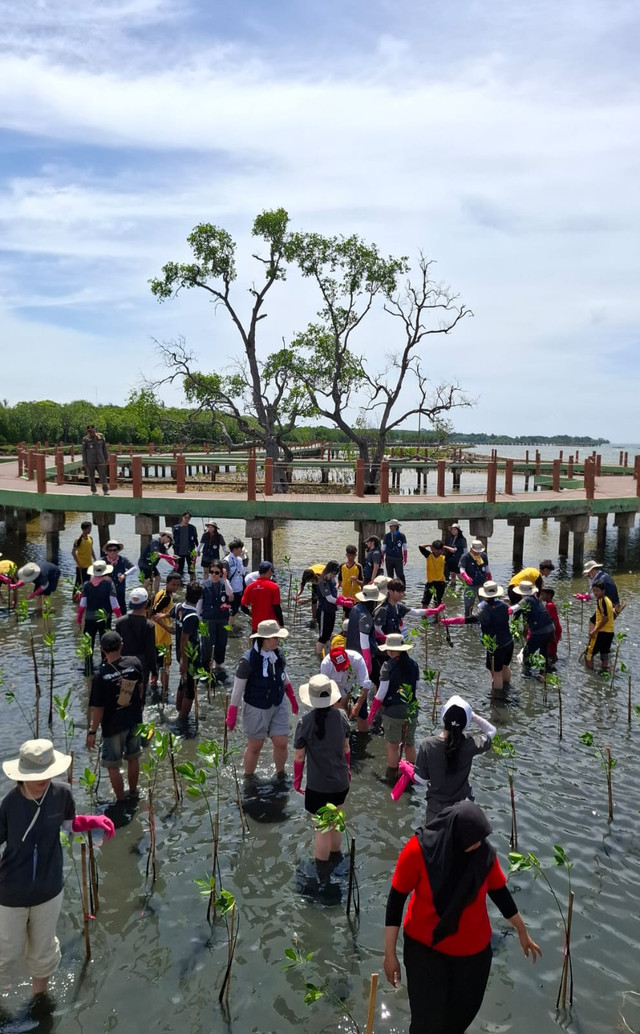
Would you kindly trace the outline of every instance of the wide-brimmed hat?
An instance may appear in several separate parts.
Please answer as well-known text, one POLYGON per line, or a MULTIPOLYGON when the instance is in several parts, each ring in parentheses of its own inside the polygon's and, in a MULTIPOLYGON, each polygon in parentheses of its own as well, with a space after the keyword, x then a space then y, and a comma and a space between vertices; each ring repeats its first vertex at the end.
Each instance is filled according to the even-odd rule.
POLYGON ((493 581, 487 581, 478 589, 478 595, 486 599, 502 597, 504 595, 504 591, 503 587, 493 581))
POLYGON ((162 536, 168 537, 171 541, 172 546, 173 544, 173 535, 171 530, 166 528, 159 532, 159 537, 164 537, 162 536))
POLYGON ((341 694, 336 682, 322 674, 316 674, 310 678, 308 683, 304 684, 299 687, 299 695, 301 700, 309 706, 316 708, 327 708, 338 702, 341 698, 341 694))
POLYGON ((275 637, 280 638, 287 638, 289 633, 286 629, 280 626, 276 620, 271 619, 261 621, 258 625, 256 630, 250 637, 251 639, 262 638, 266 639, 275 637))
POLYGON ((379 575, 373 580, 373 584, 377 586, 380 592, 385 593, 387 592, 388 584, 391 579, 387 575, 379 575))
POLYGON ((147 591, 143 586, 138 586, 131 590, 129 597, 129 603, 135 607, 139 607, 148 602, 149 596, 147 591))
POLYGON ((459 524, 455 523, 453 523, 449 526, 450 530, 456 528, 454 529, 460 530, 460 528, 459 524))
POLYGON ((401 633, 390 633, 386 638, 385 643, 379 645, 379 649, 385 651, 397 651, 406 652, 413 649, 413 644, 406 643, 401 633))
POLYGON ((124 544, 119 541, 114 539, 110 539, 104 547, 105 551, 111 548, 114 548, 120 551, 124 548, 124 544))
POLYGON ((203 522, 205 523, 205 527, 209 527, 212 526, 216 528, 218 528, 218 526, 216 522, 210 519, 203 522))
POLYGON ((61 775, 69 769, 72 759, 70 755, 66 755, 54 749, 52 742, 47 739, 32 739, 24 742, 20 748, 19 757, 2 763, 2 767, 6 776, 15 781, 38 781, 54 778, 61 775))
POLYGON ((481 553, 485 551, 485 547, 482 541, 478 539, 473 539, 471 543, 470 549, 476 553, 481 553))
POLYGON ((95 561, 87 570, 88 575, 91 577, 101 577, 113 573, 113 566, 109 564, 104 560, 100 559, 95 561))
POLYGON ((532 596, 537 594, 538 590, 536 586, 532 582, 524 580, 517 585, 510 586, 517 595, 524 596, 532 596))
POLYGON ((18 570, 18 580, 25 582, 34 582, 40 574, 41 570, 37 564, 33 562, 29 562, 18 570))
MULTIPOLYGON (((596 569, 603 569, 603 564, 593 560, 587 561, 584 566, 583 573, 584 577, 592 571, 596 569)), ((21 574, 19 571, 19 577, 25 580, 21 574)))
POLYGON ((400 526, 401 521, 400 523, 397 519, 392 519, 388 522, 389 526, 400 526))
POLYGON ((362 602, 380 602, 386 599, 386 593, 381 593, 377 585, 373 584, 364 584, 360 592, 356 593, 356 599, 362 602))
POLYGON ((447 711, 452 707, 459 707, 466 713, 466 728, 470 725, 473 713, 472 708, 462 697, 456 694, 449 698, 444 704, 442 708, 441 716, 443 723, 447 711))

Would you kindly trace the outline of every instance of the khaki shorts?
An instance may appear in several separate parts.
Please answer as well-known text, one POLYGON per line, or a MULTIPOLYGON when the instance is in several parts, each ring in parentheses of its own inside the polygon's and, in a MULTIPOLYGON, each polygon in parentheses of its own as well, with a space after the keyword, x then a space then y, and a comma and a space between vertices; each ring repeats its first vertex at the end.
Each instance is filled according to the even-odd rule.
POLYGON ((62 904, 63 892, 61 891, 57 896, 41 904, 30 907, 16 907, 0 906, 0 970, 4 970, 10 963, 20 962, 31 977, 44 978, 51 976, 58 967, 60 960, 60 945, 55 932, 62 904))
POLYGON ((289 735, 289 716, 290 706, 286 696, 279 706, 263 709, 244 703, 242 713, 243 731, 247 738, 264 740, 268 737, 289 735))
MULTIPOLYGON (((382 719, 385 741, 394 744, 400 743, 403 739, 402 734, 406 719, 383 716, 382 719)), ((404 744, 411 747, 415 745, 415 736, 417 725, 417 716, 408 725, 404 744)))

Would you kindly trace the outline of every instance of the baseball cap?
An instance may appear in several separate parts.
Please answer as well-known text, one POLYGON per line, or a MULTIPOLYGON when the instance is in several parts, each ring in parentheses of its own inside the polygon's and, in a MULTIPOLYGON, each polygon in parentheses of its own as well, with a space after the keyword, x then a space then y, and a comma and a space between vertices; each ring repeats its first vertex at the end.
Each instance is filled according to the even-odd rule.
POLYGON ((148 591, 142 587, 136 587, 131 592, 129 596, 129 601, 132 606, 140 606, 148 602, 148 591))
POLYGON ((258 572, 259 570, 259 574, 265 574, 273 570, 273 565, 270 561, 264 560, 259 564, 258 572))
POLYGON ((349 667, 350 661, 345 648, 341 647, 334 647, 328 652, 332 663, 336 670, 341 671, 345 670, 349 667))

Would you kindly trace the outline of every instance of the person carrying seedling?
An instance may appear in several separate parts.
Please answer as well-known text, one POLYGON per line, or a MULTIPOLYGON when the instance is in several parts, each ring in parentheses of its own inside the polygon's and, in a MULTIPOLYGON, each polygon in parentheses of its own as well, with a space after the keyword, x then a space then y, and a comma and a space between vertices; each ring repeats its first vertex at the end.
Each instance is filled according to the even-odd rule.
POLYGON ((596 610, 589 621, 589 640, 586 651, 585 662, 588 669, 594 669, 594 657, 599 654, 601 661, 601 673, 609 670, 609 656, 614 634, 614 605, 606 594, 606 586, 600 582, 594 581, 592 590, 596 603, 596 610))

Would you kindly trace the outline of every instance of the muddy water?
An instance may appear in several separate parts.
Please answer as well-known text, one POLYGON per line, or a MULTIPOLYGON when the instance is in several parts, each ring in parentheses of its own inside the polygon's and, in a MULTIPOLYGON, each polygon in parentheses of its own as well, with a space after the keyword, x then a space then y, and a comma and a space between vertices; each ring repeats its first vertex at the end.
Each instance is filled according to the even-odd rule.
MULTIPOLYGON (((305 950, 316 952, 309 978, 327 977, 365 1029, 369 974, 381 970, 384 907, 395 858, 424 813, 421 795, 413 792, 394 805, 382 780, 385 768, 383 740, 374 737, 354 760, 352 788, 345 808, 357 842, 361 911, 358 926, 349 926, 344 916, 345 866, 336 870, 328 901, 314 895, 311 827, 300 797, 273 788, 268 752, 261 765, 261 787, 248 803, 250 832, 244 841, 240 833, 231 772, 223 774, 223 872, 226 885, 238 897, 240 928, 228 1023, 220 1014, 216 999, 227 950, 222 927, 210 932, 205 920, 205 904, 192 881, 207 874, 211 848, 204 805, 188 799, 174 809, 169 779, 163 781, 158 800, 158 879, 153 889, 145 878, 148 824, 144 793, 138 812, 100 852, 102 910, 92 928, 93 960, 83 969, 81 910, 76 871, 68 862, 65 910, 60 929, 64 960, 53 985, 58 1006, 51 1030, 86 1032, 136 1029, 251 1032, 340 1031, 351 1029, 329 1002, 305 1006, 302 974, 281 972, 284 951, 295 935, 305 950)), ((489 715, 517 749, 516 778, 520 847, 550 861, 554 842, 562 845, 573 861, 575 1009, 559 1021, 566 1030, 608 1034, 619 1027, 622 1014, 631 1029, 640 1032, 640 1014, 631 991, 640 990, 637 887, 640 877, 638 763, 640 717, 627 726, 625 681, 619 677, 612 687, 578 665, 589 614, 573 601, 570 620, 571 653, 565 635, 560 648, 565 737, 559 742, 557 699, 543 703, 540 685, 515 674, 512 700, 490 711, 481 647, 473 628, 452 628, 453 650, 436 630, 429 638, 429 664, 441 671, 442 693, 462 692, 479 712, 489 715), (609 825, 604 772, 595 756, 577 738, 587 728, 613 752, 615 820, 609 825)), ((472 1031, 536 1034, 556 1029, 555 1002, 563 939, 553 901, 542 882, 524 873, 511 880, 520 908, 545 955, 535 969, 523 958, 511 928, 495 915, 495 961, 483 1007, 472 1031)), ((286 607, 288 572, 281 558, 287 553, 295 577, 307 563, 341 557, 354 532, 349 524, 287 523, 275 530, 275 553, 286 607)), ((76 771, 85 766, 83 678, 74 651, 78 637, 68 584, 55 594, 56 688, 74 691, 76 771)), ((0 609, 0 656, 6 690, 13 687, 28 712, 33 698, 27 627, 33 629, 46 683, 41 624, 34 616, 26 627, 0 609)), ((615 530, 611 526, 605 559, 627 605, 616 626, 628 634, 620 652, 635 678, 640 603, 640 550, 637 530, 631 533, 629 560, 618 570, 615 561, 615 530)), ((476 761, 472 777, 476 798, 490 816, 500 857, 506 865, 510 819, 506 774, 493 756, 476 761)), ((406 991, 392 992, 381 978, 374 1031, 392 1033, 409 1029, 406 991)), ((299 623, 287 643, 289 671, 296 686, 316 670, 313 632, 299 623)), ((437 535, 435 524, 407 525, 410 556, 407 599, 419 604, 424 570, 416 545, 437 535)), ((18 707, 1 699, 0 757, 12 756, 30 731, 18 707)), ((537 522, 526 532, 525 561, 557 556, 557 524, 537 522)), ((223 700, 203 697, 200 734, 184 743, 183 756, 193 757, 200 737, 221 735, 223 700)), ((493 575, 504 582, 510 575, 511 540, 505 525, 498 523, 490 545, 493 575)), ((42 558, 45 547, 34 523, 26 545, 0 537, 0 552, 19 561, 42 558)), ((61 543, 63 573, 72 575, 71 544, 83 514, 69 515, 61 543)), ((584 587, 560 564, 555 574, 558 603, 584 587)), ((138 551, 132 520, 123 517, 113 529, 135 560, 138 551)), ((548 873, 563 902, 568 894, 567 873, 555 868, 548 873)), ((3 989, 4 1004, 15 1014, 27 989, 3 989)), ((228 669, 246 647, 246 638, 230 642, 228 669)), ((145 717, 172 725, 173 708, 163 717, 152 706, 145 717)), ((244 531, 241 523, 223 522, 225 538, 244 531)), ((595 525, 587 537, 585 557, 595 556, 595 525)), ((430 732, 430 707, 425 700, 420 730, 430 732)), ((447 596, 449 614, 461 613, 460 597, 447 596)), ((78 810, 89 810, 86 796, 75 783, 78 810)), ((104 777, 98 794, 103 808, 111 797, 104 777)), ((53 734, 58 747, 64 746, 61 724, 55 718, 53 734)), ((424 661, 424 642, 419 636, 416 659, 424 661)), ((239 730, 232 743, 243 746, 239 730)))

